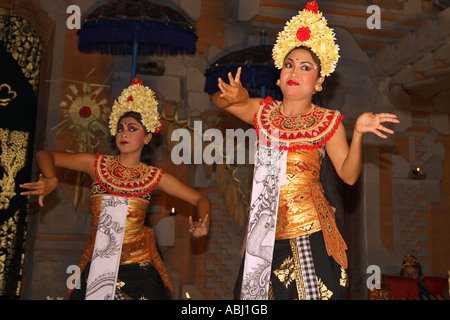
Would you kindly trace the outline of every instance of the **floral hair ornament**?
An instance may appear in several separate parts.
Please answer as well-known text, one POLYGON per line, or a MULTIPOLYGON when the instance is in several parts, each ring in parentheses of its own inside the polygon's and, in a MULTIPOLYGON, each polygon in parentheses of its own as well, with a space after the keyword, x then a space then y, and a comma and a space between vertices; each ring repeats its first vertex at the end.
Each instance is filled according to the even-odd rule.
POLYGON ((304 46, 310 48, 316 54, 320 61, 321 65, 321 76, 328 76, 335 71, 336 65, 339 58, 339 47, 335 42, 335 35, 333 30, 327 26, 327 22, 320 11, 316 1, 311 1, 306 4, 305 9, 301 11, 289 21, 286 24, 284 30, 279 33, 275 44, 272 53, 275 65, 279 70, 283 67, 284 60, 289 52, 298 47, 304 46))
POLYGON ((121 116, 128 112, 135 112, 140 113, 142 124, 144 125, 148 132, 157 133, 161 130, 162 124, 157 107, 158 103, 155 98, 155 93, 150 88, 146 87, 141 79, 137 78, 134 79, 129 87, 123 90, 121 94, 113 105, 109 123, 110 132, 112 136, 116 136, 118 122, 121 116))

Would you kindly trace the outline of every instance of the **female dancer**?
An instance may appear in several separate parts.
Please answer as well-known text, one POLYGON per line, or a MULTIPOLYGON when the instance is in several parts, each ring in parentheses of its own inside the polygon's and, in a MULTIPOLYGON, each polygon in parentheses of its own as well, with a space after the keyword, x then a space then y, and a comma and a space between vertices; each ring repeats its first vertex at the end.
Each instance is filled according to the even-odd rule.
POLYGON ((91 213, 92 222, 86 247, 79 264, 81 271, 81 290, 68 291, 72 299, 168 299, 173 291, 173 286, 169 275, 157 250, 153 230, 144 226, 146 210, 150 202, 151 192, 154 188, 159 188, 166 193, 184 200, 197 207, 199 219, 195 224, 189 216, 190 232, 195 237, 205 236, 209 229, 210 202, 208 198, 161 169, 142 162, 143 150, 147 148, 153 134, 160 130, 161 124, 153 91, 143 85, 142 81, 136 79, 121 95, 114 104, 110 118, 110 130, 119 152, 118 156, 103 155, 87 153, 71 153, 52 151, 40 151, 37 155, 38 164, 42 172, 38 181, 24 184, 20 186, 27 189, 22 195, 37 195, 40 206, 47 195, 56 189, 58 183, 55 167, 81 171, 89 174, 94 182, 91 187, 91 213))
POLYGON ((240 82, 241 68, 234 77, 229 73, 229 85, 219 78, 218 83, 220 90, 212 98, 216 105, 227 110, 245 122, 254 125, 259 138, 255 161, 254 177, 244 260, 236 290, 241 299, 345 299, 347 290, 347 266, 346 245, 336 225, 333 210, 326 198, 319 180, 322 160, 327 153, 340 178, 346 183, 352 185, 357 181, 362 167, 362 143, 364 134, 371 132, 383 138, 388 138, 383 132, 392 134, 393 130, 387 128, 381 124, 385 122, 399 123, 395 115, 387 113, 363 113, 356 122, 350 147, 348 145, 340 111, 322 108, 311 102, 313 94, 321 90, 324 79, 335 70, 339 48, 334 41, 334 34, 319 10, 316 1, 312 1, 290 21, 279 35, 273 50, 274 64, 281 69, 278 84, 283 94, 283 101, 274 101, 270 98, 250 98, 240 82))

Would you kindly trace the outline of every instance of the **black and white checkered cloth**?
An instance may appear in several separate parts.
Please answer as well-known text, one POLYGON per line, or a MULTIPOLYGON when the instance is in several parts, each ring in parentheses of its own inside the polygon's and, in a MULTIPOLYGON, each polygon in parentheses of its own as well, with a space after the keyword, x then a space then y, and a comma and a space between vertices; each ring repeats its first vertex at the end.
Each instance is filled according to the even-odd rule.
POLYGON ((113 300, 127 300, 123 293, 122 292, 122 291, 116 288, 115 293, 115 299, 113 300))
POLYGON ((320 298, 319 294, 314 265, 309 239, 309 235, 297 237, 297 246, 301 263, 302 272, 306 294, 306 300, 317 300, 320 298))

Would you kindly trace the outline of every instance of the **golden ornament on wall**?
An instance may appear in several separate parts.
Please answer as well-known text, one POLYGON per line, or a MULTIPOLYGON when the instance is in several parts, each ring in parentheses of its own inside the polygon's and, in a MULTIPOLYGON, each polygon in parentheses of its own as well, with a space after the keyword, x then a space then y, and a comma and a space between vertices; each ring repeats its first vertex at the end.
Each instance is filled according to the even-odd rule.
POLYGON ((0 85, 0 106, 7 106, 11 101, 17 97, 17 92, 13 91, 9 85, 5 83, 4 83, 0 85))
POLYGON ((26 164, 26 158, 29 136, 29 132, 19 131, 12 131, 0 128, 0 139, 1 151, 0 164, 4 171, 4 173, 0 181, 0 210, 8 209, 12 198, 16 196, 15 187, 15 178, 17 174, 26 164))
POLYGON ((80 84, 74 83, 70 84, 66 89, 70 92, 66 94, 65 98, 60 104, 63 119, 61 120, 59 124, 51 129, 58 129, 57 133, 59 134, 61 130, 65 128, 73 131, 74 135, 73 140, 75 143, 70 151, 79 152, 93 152, 98 145, 108 137, 108 119, 110 111, 108 104, 108 100, 102 96, 103 92, 103 86, 84 82, 80 84))

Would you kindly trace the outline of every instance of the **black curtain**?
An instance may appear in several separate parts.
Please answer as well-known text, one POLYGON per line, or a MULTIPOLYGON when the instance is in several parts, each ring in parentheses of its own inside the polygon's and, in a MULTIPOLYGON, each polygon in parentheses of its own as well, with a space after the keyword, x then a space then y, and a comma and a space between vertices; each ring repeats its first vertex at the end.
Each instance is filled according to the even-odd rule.
POLYGON ((2 35, 0 39, 0 163, 0 241, 2 245, 0 249, 0 299, 18 299, 20 294, 26 235, 28 198, 20 195, 19 184, 31 181, 34 138, 37 104, 38 73, 40 62, 41 43, 31 27, 25 20, 12 14, 9 10, 0 8, 0 30, 2 35))

